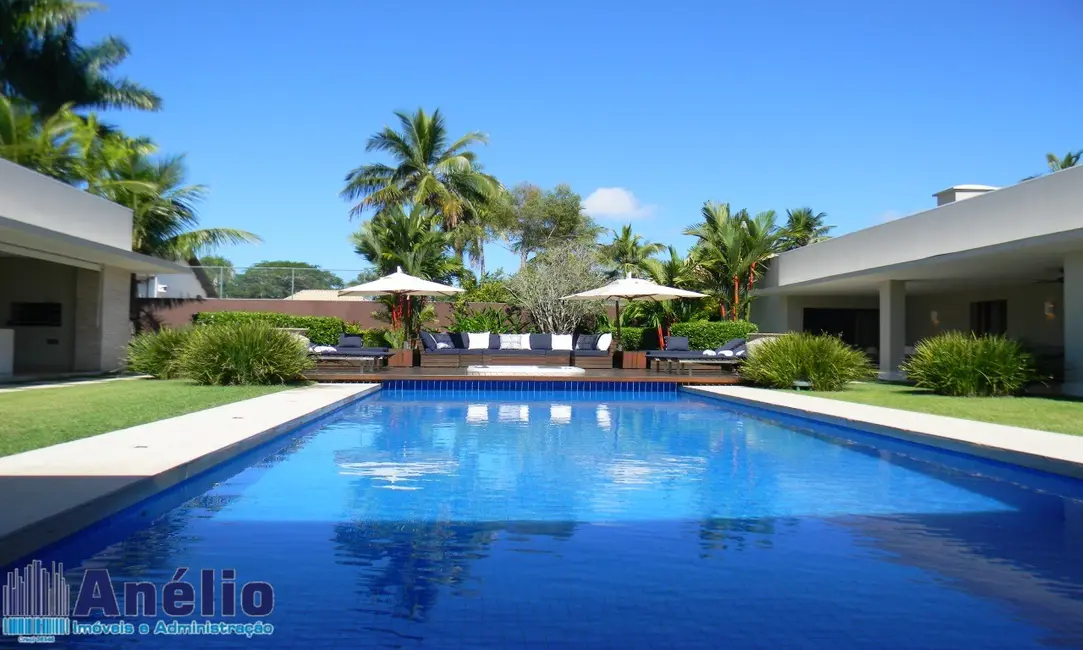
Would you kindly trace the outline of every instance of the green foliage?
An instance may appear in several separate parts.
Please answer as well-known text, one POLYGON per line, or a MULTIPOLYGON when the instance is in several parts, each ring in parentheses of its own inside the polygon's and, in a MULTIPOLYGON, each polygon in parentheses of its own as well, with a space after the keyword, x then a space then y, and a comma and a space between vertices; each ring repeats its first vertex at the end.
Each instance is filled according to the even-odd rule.
POLYGON ((957 396, 1004 396, 1017 394, 1030 382, 1038 378, 1033 357, 1027 353, 1019 342, 1000 336, 976 336, 970 333, 948 332, 918 342, 914 353, 901 367, 909 379, 915 382, 917 387, 927 389, 939 394, 957 396))
POLYGON ((745 338, 748 334, 757 332, 758 328, 754 323, 740 320, 736 321, 698 321, 675 323, 670 327, 670 334, 674 336, 685 336, 689 338, 689 349, 699 350, 714 349, 735 338, 745 338))
POLYGON ((232 281, 227 283, 223 290, 225 296, 231 298, 260 298, 281 299, 303 290, 335 290, 344 288, 345 284, 341 278, 332 272, 308 263, 281 260, 258 262, 233 277, 232 281))
POLYGON ((464 305, 456 307, 453 313, 453 321, 448 330, 454 332, 487 332, 499 334, 504 333, 522 333, 527 328, 518 309, 510 307, 494 307, 488 306, 481 309, 472 310, 464 305))
POLYGON ((819 391, 837 391, 843 389, 849 382, 871 379, 875 376, 875 372, 864 353, 849 346, 837 337, 804 333, 791 333, 782 336, 769 338, 749 348, 748 358, 741 367, 741 376, 759 385, 775 388, 792 388, 797 381, 809 382, 811 389, 819 391))
MULTIPOLYGON (((336 345, 341 333, 362 334, 368 346, 369 341, 382 341, 383 329, 363 330, 357 323, 345 323, 337 317, 305 316, 268 312, 223 312, 200 312, 196 314, 196 324, 201 325, 213 325, 243 322, 258 322, 280 328, 304 328, 308 330, 307 336, 312 343, 318 345, 336 345)), ((372 347, 383 347, 382 343, 372 347)))
POLYGON ((521 266, 525 266, 529 256, 553 249, 579 244, 593 246, 597 237, 605 231, 592 218, 586 215, 582 208, 581 198, 566 184, 557 185, 553 190, 546 191, 527 182, 513 188, 510 192, 511 206, 505 221, 495 228, 510 242, 513 251, 519 253, 521 266))
POLYGON ((203 385, 262 385, 279 384, 302 379, 305 372, 315 366, 302 340, 265 322, 254 321, 229 323, 195 328, 180 355, 179 363, 183 376, 203 385))
MULTIPOLYGON (((652 349, 657 349, 657 336, 655 328, 651 328, 628 326, 622 326, 621 331, 621 340, 624 351, 634 351, 652 349)), ((616 335, 616 328, 612 327, 608 329, 616 335)))
POLYGON ((158 379, 172 379, 180 377, 180 369, 178 363, 179 356, 190 337, 192 328, 178 329, 164 328, 156 332, 144 332, 132 338, 127 347, 127 368, 132 372, 151 375, 158 379))

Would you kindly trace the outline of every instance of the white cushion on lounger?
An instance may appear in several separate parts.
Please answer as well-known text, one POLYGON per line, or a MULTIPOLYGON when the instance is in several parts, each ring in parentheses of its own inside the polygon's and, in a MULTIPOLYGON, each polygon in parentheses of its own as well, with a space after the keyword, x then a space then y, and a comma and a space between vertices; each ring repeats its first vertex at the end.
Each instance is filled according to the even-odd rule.
POLYGON ((337 352, 336 348, 332 346, 320 345, 315 345, 317 346, 312 346, 311 351, 315 353, 320 353, 337 352))
POLYGON ((703 353, 704 356, 715 356, 719 353, 713 350, 704 350, 703 353))
POLYGON ((488 349, 490 341, 490 332, 484 332, 482 333, 467 333, 467 347, 472 350, 479 349, 488 349))
POLYGON ((573 344, 573 334, 553 334, 551 348, 556 351, 571 351, 573 344))
POLYGON ((720 354, 718 355, 725 357, 733 357, 735 353, 731 350, 723 350, 717 353, 720 354))
POLYGON ((499 349, 504 350, 531 350, 530 343, 529 334, 500 334, 499 337, 500 340, 499 349))

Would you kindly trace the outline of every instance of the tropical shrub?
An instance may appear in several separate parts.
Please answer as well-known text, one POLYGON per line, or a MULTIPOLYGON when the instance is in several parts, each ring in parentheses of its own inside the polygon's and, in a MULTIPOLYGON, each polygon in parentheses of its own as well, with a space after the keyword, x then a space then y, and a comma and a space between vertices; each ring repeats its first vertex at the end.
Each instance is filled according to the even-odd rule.
POLYGON ((181 351, 188 341, 192 332, 191 328, 179 329, 164 328, 154 332, 144 332, 132 338, 127 347, 127 368, 132 372, 151 375, 159 379, 173 379, 181 376, 178 362, 181 351))
POLYGON ((740 371, 742 377, 762 386, 777 388, 793 388, 796 382, 808 382, 813 390, 826 391, 839 391, 849 382, 870 379, 875 376, 875 371, 864 353, 849 346, 837 337, 804 333, 791 333, 766 339, 749 348, 749 354, 740 371))
POLYGON ((268 312, 201 312, 196 314, 195 322, 199 325, 213 325, 243 322, 258 322, 281 328, 304 328, 308 330, 306 336, 315 345, 336 345, 341 333, 359 334, 363 336, 368 347, 385 347, 384 330, 380 328, 366 330, 356 323, 348 323, 337 317, 307 316, 268 312))
MULTIPOLYGON (((632 326, 624 325, 621 329, 621 339, 624 351, 633 351, 658 349, 658 340, 656 328, 632 326)), ((609 332, 616 335, 616 329, 615 324, 604 328, 602 331, 609 332)))
POLYGON ((311 369, 314 363, 308 355, 305 343, 298 337, 264 322, 254 321, 238 321, 194 328, 179 357, 179 367, 183 376, 200 384, 211 385, 255 385, 278 384, 302 379, 303 373, 311 369))
POLYGON ((1038 378, 1033 357, 1025 351, 1021 343, 1001 336, 976 336, 970 333, 948 332, 918 342, 914 353, 901 367, 909 379, 915 382, 917 387, 927 389, 939 394, 957 396, 1001 396, 1017 394, 1029 383, 1038 378))
POLYGON ((735 338, 745 338, 748 334, 758 332, 758 327, 753 323, 746 321, 739 320, 735 321, 699 321, 676 323, 670 327, 670 334, 674 336, 685 336, 689 338, 689 348, 696 350, 714 349, 735 338))
POLYGON ((453 313, 453 319, 448 331, 462 332, 519 333, 525 332, 526 326, 521 317, 519 310, 509 307, 495 307, 489 306, 479 309, 472 310, 464 305, 457 305, 453 313))

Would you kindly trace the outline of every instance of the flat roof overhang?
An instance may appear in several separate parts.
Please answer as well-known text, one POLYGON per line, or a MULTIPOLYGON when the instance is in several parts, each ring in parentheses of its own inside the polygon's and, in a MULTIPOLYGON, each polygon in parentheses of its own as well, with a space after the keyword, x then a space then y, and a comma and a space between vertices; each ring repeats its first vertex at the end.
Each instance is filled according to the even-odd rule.
POLYGON ((187 267, 168 261, 81 238, 0 216, 0 251, 20 256, 36 258, 63 264, 98 270, 104 267, 118 268, 137 274, 161 274, 187 272, 187 267))
POLYGON ((755 296, 792 295, 833 295, 877 292, 882 283, 893 280, 907 282, 907 292, 920 293, 941 292, 963 287, 997 284, 1024 284, 1055 280, 1063 265, 1065 255, 1083 251, 1083 227, 1073 230, 996 245, 932 257, 801 282, 756 289, 755 296))

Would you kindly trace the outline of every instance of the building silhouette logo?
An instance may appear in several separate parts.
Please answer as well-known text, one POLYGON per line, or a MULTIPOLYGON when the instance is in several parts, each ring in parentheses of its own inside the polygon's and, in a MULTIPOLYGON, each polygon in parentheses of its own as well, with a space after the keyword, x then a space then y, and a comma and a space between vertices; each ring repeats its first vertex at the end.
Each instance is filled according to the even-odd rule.
POLYGON ((34 560, 24 568, 8 571, 2 590, 2 631, 4 635, 27 637, 49 637, 69 635, 71 630, 69 616, 71 608, 71 590, 64 577, 63 564, 53 563, 47 568, 38 560, 34 560))

